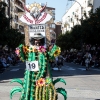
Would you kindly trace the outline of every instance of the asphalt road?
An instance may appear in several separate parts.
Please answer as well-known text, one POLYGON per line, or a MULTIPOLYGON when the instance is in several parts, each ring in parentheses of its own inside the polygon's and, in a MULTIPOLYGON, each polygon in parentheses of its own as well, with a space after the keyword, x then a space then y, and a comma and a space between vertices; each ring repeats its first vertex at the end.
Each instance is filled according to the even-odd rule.
MULTIPOLYGON (((67 83, 67 85, 63 85, 65 84, 58 82, 60 83, 57 83, 55 87, 58 88, 58 87, 62 87, 66 89, 68 98, 66 99, 69 100, 100 100, 100 69, 94 68, 90 68, 90 70, 88 71, 85 70, 85 66, 82 66, 77 64, 69 63, 65 63, 64 66, 63 66, 61 71, 58 71, 56 67, 55 70, 52 70, 52 74, 54 79, 58 78, 61 77, 59 78, 64 78, 67 83)), ((25 67, 23 63, 20 63, 15 66, 11 66, 8 68, 2 73, 0 73, 0 100, 10 100, 10 98, 9 94, 11 89, 16 86, 20 86, 19 85, 18 83, 12 83, 11 85, 10 81, 14 78, 18 78, 23 79, 24 75, 24 73, 25 67)), ((20 94, 21 93, 18 93, 14 95, 12 100, 19 100, 20 94)), ((64 100, 63 96, 60 94, 58 95, 59 99, 57 100, 64 100)))

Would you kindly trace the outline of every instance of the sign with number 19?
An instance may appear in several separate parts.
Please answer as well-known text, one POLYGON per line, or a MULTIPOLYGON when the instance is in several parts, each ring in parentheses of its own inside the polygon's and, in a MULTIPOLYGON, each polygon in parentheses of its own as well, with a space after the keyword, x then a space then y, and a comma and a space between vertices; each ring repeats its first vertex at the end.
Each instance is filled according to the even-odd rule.
POLYGON ((30 71, 39 71, 38 61, 26 61, 26 69, 30 71))

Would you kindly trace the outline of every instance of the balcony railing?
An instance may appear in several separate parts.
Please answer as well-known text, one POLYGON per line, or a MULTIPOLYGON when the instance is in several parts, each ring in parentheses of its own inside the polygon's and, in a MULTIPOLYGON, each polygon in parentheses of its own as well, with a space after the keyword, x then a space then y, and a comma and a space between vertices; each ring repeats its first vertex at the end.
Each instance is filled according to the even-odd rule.
POLYGON ((16 0, 15 3, 17 7, 23 11, 24 11, 24 6, 23 8, 22 2, 16 0))
POLYGON ((25 0, 19 0, 20 2, 25 3, 25 0))
POLYGON ((20 5, 16 4, 16 8, 17 6, 20 10, 24 11, 24 9, 22 5, 20 5))

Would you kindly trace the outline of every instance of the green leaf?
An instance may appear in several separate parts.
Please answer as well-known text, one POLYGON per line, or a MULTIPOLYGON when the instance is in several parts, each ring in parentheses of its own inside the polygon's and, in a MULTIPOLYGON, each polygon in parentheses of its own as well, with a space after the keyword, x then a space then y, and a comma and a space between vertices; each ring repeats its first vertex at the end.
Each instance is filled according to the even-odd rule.
POLYGON ((67 93, 65 89, 61 88, 57 88, 56 91, 64 96, 64 100, 68 99, 67 98, 67 93))
POLYGON ((23 85, 23 81, 19 79, 14 79, 11 81, 12 82, 10 83, 17 82, 22 85, 23 85))
POLYGON ((22 92, 22 88, 18 87, 13 88, 10 92, 10 97, 12 100, 12 97, 15 93, 20 92, 22 92))
POLYGON ((62 78, 57 78, 57 79, 53 81, 54 86, 57 82, 63 82, 66 86, 66 81, 62 78))

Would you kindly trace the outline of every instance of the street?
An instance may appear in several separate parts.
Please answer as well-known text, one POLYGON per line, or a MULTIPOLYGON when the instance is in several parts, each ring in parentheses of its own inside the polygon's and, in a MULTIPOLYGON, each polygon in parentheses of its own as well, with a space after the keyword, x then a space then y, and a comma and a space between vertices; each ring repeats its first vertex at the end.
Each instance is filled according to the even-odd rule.
MULTIPOLYGON (((55 85, 56 88, 61 87, 65 88, 67 92, 67 96, 68 96, 67 100, 100 100, 100 69, 94 68, 90 68, 90 70, 88 71, 85 70, 85 66, 77 65, 79 64, 69 63, 64 63, 64 66, 63 66, 61 71, 58 71, 56 67, 55 70, 52 70, 52 74, 54 79, 59 78, 64 78, 67 84, 65 86, 64 84, 60 82, 55 85)), ((18 83, 10 83, 10 81, 14 78, 18 78, 23 79, 24 75, 24 71, 25 67, 23 63, 20 63, 15 66, 12 66, 8 68, 2 73, 0 73, 0 100, 10 100, 10 98, 9 94, 11 89, 16 86, 20 86, 19 85, 18 83)), ((21 93, 17 93, 14 95, 12 100, 19 100, 20 94, 21 93)), ((59 99, 57 100, 64 100, 64 97, 60 94, 58 95, 59 99)))

